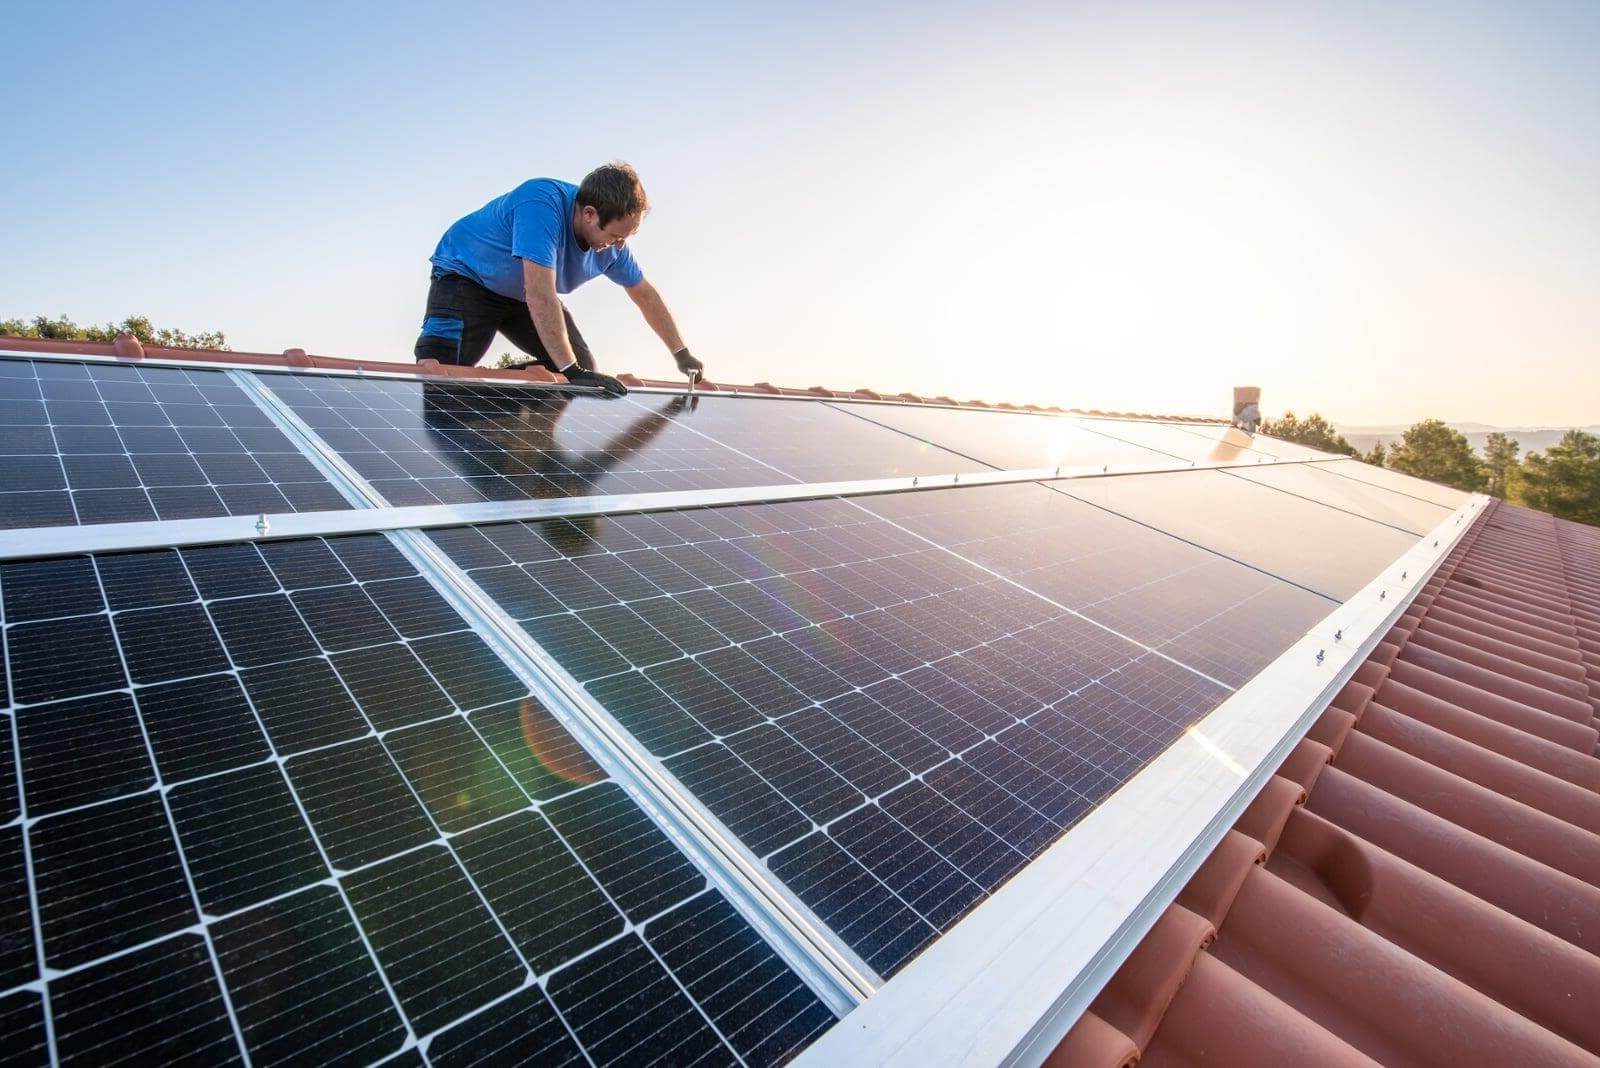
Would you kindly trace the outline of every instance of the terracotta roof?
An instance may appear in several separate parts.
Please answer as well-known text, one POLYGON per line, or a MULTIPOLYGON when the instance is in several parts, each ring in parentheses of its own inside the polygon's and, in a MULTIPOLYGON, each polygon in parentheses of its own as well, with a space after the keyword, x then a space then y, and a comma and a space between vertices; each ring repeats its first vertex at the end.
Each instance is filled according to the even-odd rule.
MULTIPOLYGON (((546 383, 563 383, 565 379, 537 365, 524 370, 440 364, 437 360, 424 360, 416 363, 384 360, 365 360, 308 354, 304 349, 292 348, 276 354, 228 350, 184 349, 143 345, 131 335, 120 335, 115 343, 22 338, 0 335, 0 349, 70 355, 114 356, 126 359, 154 358, 163 360, 230 362, 248 366, 419 374, 460 379, 546 383)), ((696 391, 802 396, 847 400, 884 400, 911 403, 1087 415, 1130 419, 1229 424, 1228 418, 1167 414, 1163 415, 984 402, 980 400, 957 401, 945 396, 925 397, 906 392, 891 394, 866 389, 838 390, 815 386, 804 388, 784 387, 765 382, 750 385, 704 381, 696 386, 696 391)), ((617 376, 626 385, 682 390, 684 381, 650 379, 623 372, 617 376)))
POLYGON ((1051 1066, 1419 1063, 1446 1064, 1600 1064, 1600 595, 1600 531, 1497 502, 1481 518, 1052 1055, 1051 1066))

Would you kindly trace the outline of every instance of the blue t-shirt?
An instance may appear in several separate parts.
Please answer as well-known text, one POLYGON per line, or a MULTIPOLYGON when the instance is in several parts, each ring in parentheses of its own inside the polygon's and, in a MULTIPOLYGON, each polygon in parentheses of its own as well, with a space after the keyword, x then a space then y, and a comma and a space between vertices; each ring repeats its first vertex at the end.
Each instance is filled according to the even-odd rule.
POLYGON ((643 282, 643 273, 628 249, 609 247, 598 252, 582 249, 572 230, 578 186, 546 177, 529 180, 456 222, 445 232, 429 261, 435 266, 462 275, 505 297, 525 299, 521 259, 555 269, 557 292, 564 294, 602 273, 627 288, 643 282))

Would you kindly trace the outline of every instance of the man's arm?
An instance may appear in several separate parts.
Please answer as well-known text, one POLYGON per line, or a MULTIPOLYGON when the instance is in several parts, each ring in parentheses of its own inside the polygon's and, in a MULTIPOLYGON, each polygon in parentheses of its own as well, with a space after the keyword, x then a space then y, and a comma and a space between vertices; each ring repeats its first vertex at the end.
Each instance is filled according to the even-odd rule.
POLYGON ((539 337, 557 369, 570 368, 577 360, 569 339, 562 307, 556 292, 554 269, 526 260, 522 260, 525 299, 539 337))
POLYGON ((626 290, 651 328, 669 349, 680 372, 690 377, 691 384, 704 376, 704 364, 692 355, 684 345, 675 323, 658 291, 645 279, 626 290))
POLYGON ((637 285, 626 288, 626 292, 634 302, 650 327, 672 353, 676 353, 685 347, 672 316, 660 294, 648 280, 641 280, 637 285))

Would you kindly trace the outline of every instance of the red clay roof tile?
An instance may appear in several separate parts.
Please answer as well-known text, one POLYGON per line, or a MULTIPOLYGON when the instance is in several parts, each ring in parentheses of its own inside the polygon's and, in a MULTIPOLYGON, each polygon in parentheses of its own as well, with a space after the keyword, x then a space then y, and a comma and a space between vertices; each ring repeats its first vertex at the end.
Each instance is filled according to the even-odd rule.
MULTIPOLYGON (((429 358, 415 363, 352 359, 312 355, 297 347, 275 354, 228 350, 176 349, 143 345, 131 335, 120 335, 115 344, 0 336, 0 348, 23 351, 188 361, 230 362, 248 366, 410 373, 465 379, 528 381, 540 383, 564 382, 563 378, 536 364, 517 370, 487 367, 443 365, 429 358)), ((818 385, 804 388, 779 386, 767 381, 746 385, 701 380, 696 386, 697 391, 765 394, 960 406, 1088 414, 1103 414, 1028 404, 992 404, 977 400, 958 402, 946 396, 927 398, 908 392, 889 394, 869 389, 833 390, 818 385)), ((686 385, 683 381, 650 379, 626 372, 616 375, 625 385, 681 390, 686 385)), ((1132 418, 1227 424, 1230 420, 1203 416, 1151 415, 1132 418)))
POLYGON ((1140 1050, 1146 1067, 1198 1063, 1600 1064, 1600 601, 1594 596, 1600 532, 1499 503, 1489 508, 1179 896, 1175 909, 1202 917, 1217 931, 1211 946, 1190 951, 1153 932, 1111 982, 1126 1000, 1133 988, 1146 1000, 1143 1006, 1095 1013, 1078 1024, 1048 1062, 1055 1067, 1115 1064, 1121 1045, 1104 1029, 1133 1020, 1117 1033, 1140 1050), (1139 987, 1123 976, 1152 972, 1146 955, 1162 945, 1175 957, 1154 971, 1188 975, 1175 995, 1158 982, 1139 987), (1160 1011, 1152 1034, 1146 1016, 1160 1011))

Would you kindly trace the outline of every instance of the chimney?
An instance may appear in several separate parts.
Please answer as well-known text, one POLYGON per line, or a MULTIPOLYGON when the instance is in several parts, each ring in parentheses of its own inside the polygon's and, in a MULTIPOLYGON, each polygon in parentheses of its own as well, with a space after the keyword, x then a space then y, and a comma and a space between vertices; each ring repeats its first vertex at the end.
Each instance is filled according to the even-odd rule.
POLYGON ((1260 421, 1260 386, 1236 386, 1233 391, 1232 424, 1249 433, 1255 433, 1260 421))

